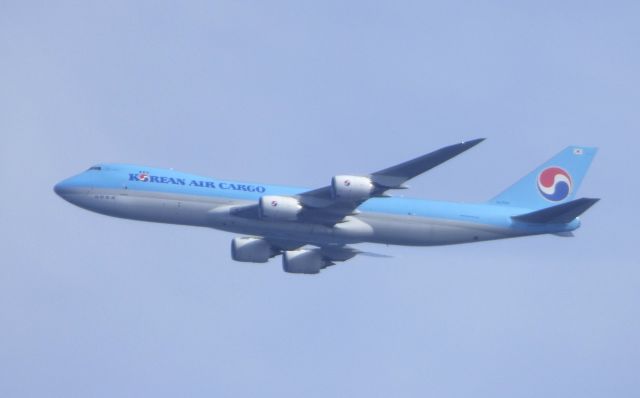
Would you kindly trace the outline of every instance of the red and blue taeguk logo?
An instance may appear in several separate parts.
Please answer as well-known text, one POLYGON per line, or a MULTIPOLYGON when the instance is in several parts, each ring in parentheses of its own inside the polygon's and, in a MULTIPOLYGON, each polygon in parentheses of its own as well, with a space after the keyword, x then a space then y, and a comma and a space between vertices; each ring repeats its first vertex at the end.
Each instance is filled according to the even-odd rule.
POLYGON ((539 191, 544 198, 551 201, 561 201, 569 195, 572 189, 572 179, 569 173, 560 167, 555 166, 549 167, 543 170, 538 177, 537 183, 539 191))
POLYGON ((148 182, 150 178, 149 173, 145 171, 141 171, 136 175, 136 179, 139 181, 144 182, 148 182))

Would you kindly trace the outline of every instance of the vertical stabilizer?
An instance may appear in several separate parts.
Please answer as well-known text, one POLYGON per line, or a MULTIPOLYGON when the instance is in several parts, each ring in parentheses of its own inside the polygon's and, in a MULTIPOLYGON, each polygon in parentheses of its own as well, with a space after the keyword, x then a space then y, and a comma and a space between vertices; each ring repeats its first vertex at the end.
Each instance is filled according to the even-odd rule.
POLYGON ((591 147, 569 146, 548 161, 540 166, 490 201, 493 203, 532 209, 540 209, 568 202, 574 199, 576 193, 598 149, 591 147))

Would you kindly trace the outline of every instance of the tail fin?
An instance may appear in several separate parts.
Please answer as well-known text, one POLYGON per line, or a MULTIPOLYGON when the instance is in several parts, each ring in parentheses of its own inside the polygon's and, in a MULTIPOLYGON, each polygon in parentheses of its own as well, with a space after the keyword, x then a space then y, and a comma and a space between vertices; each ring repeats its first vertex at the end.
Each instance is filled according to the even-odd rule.
POLYGON ((569 202, 573 199, 597 151, 597 148, 571 146, 566 148, 548 161, 540 166, 494 198, 489 202, 505 205, 533 209, 538 209, 569 202))

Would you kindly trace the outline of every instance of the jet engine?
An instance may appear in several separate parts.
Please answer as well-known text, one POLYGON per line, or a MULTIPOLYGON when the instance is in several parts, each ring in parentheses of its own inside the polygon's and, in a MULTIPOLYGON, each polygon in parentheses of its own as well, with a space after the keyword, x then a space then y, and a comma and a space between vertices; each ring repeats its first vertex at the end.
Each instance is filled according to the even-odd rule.
POLYGON ((368 199, 374 191, 375 187, 371 180, 367 177, 359 176, 351 176, 339 175, 332 178, 331 186, 333 194, 336 199, 343 200, 356 201, 368 199))
POLYGON ((273 256, 277 254, 269 244, 268 242, 261 238, 243 237, 239 237, 232 240, 231 248, 231 252, 233 260, 242 262, 265 263, 273 256))
POLYGON ((260 197, 259 206, 260 216, 261 218, 287 221, 292 221, 296 220, 298 215, 302 211, 302 206, 296 198, 283 196, 267 196, 269 195, 260 197))
POLYGON ((283 270, 290 273, 311 274, 316 274, 320 272, 320 270, 330 265, 330 261, 326 260, 323 256, 320 250, 314 249, 309 250, 303 249, 302 250, 288 251, 284 252, 283 257, 283 270))

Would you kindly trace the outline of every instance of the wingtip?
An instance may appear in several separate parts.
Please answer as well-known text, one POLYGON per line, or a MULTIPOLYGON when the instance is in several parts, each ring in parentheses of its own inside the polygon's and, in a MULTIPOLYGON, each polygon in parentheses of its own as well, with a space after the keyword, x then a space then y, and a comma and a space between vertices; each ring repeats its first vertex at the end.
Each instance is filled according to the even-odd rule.
POLYGON ((365 251, 358 251, 358 253, 356 254, 367 257, 380 258, 393 258, 393 256, 389 255, 371 252, 365 251))
POLYGON ((474 146, 484 141, 487 138, 479 138, 470 140, 466 141, 464 141, 461 143, 467 145, 471 146, 474 146))

